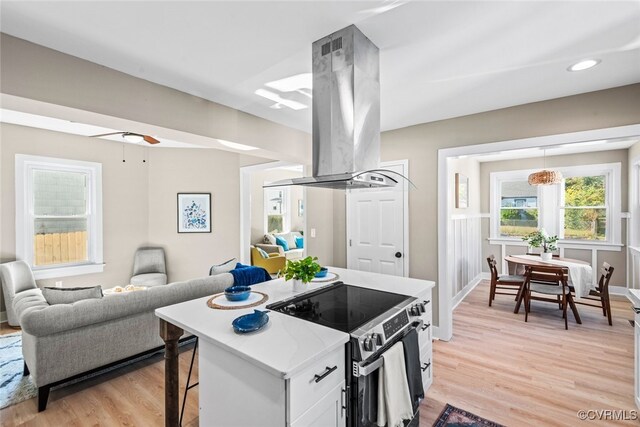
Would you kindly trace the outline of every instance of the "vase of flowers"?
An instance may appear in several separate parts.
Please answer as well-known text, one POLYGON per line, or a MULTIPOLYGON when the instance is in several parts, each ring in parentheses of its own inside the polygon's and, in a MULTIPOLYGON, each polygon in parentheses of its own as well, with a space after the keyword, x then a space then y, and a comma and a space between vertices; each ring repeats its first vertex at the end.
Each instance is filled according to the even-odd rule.
POLYGON ((553 251, 557 250, 557 246, 558 236, 556 235, 550 237, 543 227, 542 229, 533 232, 524 237, 523 236, 523 241, 526 241, 530 247, 538 248, 542 248, 542 251, 540 255, 542 260, 548 261, 551 260, 553 251))
POLYGON ((307 283, 309 283, 321 269, 321 266, 316 262, 318 258, 309 256, 303 259, 294 261, 287 261, 285 267, 278 274, 279 277, 284 277, 286 281, 292 281, 294 290, 298 291, 306 288, 307 283))

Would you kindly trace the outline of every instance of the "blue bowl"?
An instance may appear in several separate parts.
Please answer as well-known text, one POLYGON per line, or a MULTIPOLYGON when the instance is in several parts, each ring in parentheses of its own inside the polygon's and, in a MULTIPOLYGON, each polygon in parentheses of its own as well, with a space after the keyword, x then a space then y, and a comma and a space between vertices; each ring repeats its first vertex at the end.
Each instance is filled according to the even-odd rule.
POLYGON ((233 287, 226 288, 224 292, 226 298, 230 301, 242 301, 247 300, 251 292, 251 288, 247 286, 231 286, 233 287))
POLYGON ((326 267, 321 267, 321 271, 315 274, 315 278, 323 278, 327 276, 328 270, 326 267))
POLYGON ((247 314, 239 317, 233 320, 232 325, 235 332, 240 333, 248 333, 256 331, 261 329, 268 323, 269 319, 268 314, 267 316, 268 311, 254 310, 254 313, 247 314))

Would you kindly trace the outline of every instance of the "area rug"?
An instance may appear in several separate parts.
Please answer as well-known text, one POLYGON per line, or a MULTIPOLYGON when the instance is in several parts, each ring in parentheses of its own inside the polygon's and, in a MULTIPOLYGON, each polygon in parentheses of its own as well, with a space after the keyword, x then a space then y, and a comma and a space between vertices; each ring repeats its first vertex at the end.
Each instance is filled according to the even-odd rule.
MULTIPOLYGON (((23 376, 23 370, 24 364, 22 354, 22 332, 18 332, 5 335, 0 335, 0 409, 2 409, 37 396, 37 389, 30 376, 23 376)), ((158 352, 146 354, 141 356, 67 382, 52 388, 54 390, 74 384, 137 362, 153 356, 158 352)), ((180 347, 193 343, 196 337, 180 342, 180 347)))
POLYGON ((433 425, 433 427, 505 427, 500 424, 485 419, 474 414, 463 410, 448 404, 447 404, 439 417, 433 425))
POLYGON ((21 332, 18 332, 0 336, 0 409, 4 408, 9 406, 31 398, 37 396, 37 388, 29 376, 23 376, 23 360, 21 346, 21 332))

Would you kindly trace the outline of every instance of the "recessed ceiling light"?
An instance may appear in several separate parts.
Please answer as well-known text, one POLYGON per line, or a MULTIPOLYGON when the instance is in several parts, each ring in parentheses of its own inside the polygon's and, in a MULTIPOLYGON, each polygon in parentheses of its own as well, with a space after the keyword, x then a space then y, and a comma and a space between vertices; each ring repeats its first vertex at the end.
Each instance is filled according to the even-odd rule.
POLYGON ((586 59, 588 60, 583 60, 576 63, 567 68, 568 71, 582 71, 593 67, 597 65, 602 61, 598 59, 586 59))
POLYGON ((226 147, 238 150, 245 151, 257 150, 258 148, 259 147, 255 147, 224 140, 218 139, 219 142, 226 147))

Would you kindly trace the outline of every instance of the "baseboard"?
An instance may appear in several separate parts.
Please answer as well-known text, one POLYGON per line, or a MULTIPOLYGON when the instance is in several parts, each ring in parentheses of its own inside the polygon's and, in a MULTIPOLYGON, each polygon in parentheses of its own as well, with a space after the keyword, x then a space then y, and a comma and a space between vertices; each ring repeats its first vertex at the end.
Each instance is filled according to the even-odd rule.
POLYGON ((489 273, 482 272, 473 279, 453 298, 452 303, 452 310, 455 310, 457 307, 463 300, 481 281, 486 279, 490 279, 489 273))
POLYGON ((439 327, 434 325, 433 327, 432 325, 432 339, 435 340, 441 340, 439 327))
POLYGON ((612 295, 616 295, 625 296, 625 298, 628 294, 628 288, 624 286, 609 286, 609 293, 612 295))

